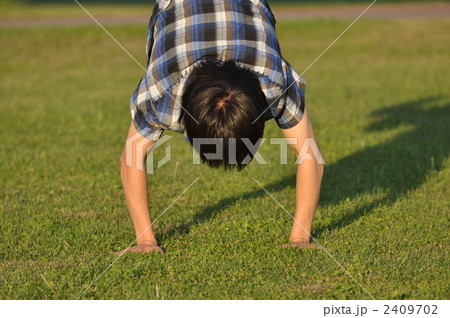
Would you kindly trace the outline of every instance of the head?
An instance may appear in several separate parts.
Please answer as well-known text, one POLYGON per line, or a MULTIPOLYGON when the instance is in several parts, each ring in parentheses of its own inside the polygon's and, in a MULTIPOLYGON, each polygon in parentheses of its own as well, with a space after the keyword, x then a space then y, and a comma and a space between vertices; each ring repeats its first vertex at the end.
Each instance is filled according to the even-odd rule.
POLYGON ((188 114, 183 115, 187 135, 190 142, 199 154, 202 161, 212 167, 234 168, 241 170, 251 161, 255 152, 255 146, 263 136, 264 126, 264 116, 259 116, 267 107, 267 102, 256 75, 249 70, 238 66, 232 60, 223 63, 213 60, 208 60, 203 63, 192 72, 183 94, 183 107, 188 114), (213 138, 214 143, 203 142, 201 138, 213 138), (210 154, 220 154, 218 159, 210 154))

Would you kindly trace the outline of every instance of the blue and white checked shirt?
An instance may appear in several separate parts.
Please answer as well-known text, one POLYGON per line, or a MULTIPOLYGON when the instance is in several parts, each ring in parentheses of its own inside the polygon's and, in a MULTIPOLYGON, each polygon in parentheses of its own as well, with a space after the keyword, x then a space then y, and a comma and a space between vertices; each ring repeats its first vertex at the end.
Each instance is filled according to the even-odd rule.
POLYGON ((279 126, 284 129, 293 127, 301 120, 304 110, 305 82, 282 57, 275 31, 275 18, 265 0, 157 0, 155 8, 149 23, 147 45, 148 69, 131 98, 130 103, 132 118, 136 128, 141 135, 152 140, 157 140, 165 129, 181 132, 185 131, 182 117, 182 96, 184 87, 192 70, 206 58, 212 58, 222 61, 232 60, 256 73, 270 108, 263 115, 266 120, 274 118, 279 126))

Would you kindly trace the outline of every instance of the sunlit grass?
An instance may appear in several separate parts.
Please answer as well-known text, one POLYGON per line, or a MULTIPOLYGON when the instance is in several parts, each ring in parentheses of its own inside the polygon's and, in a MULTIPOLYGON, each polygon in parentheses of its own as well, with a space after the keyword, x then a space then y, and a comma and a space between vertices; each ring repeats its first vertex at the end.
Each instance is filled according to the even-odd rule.
MULTIPOLYGON (((362 20, 353 26, 304 76, 307 80, 307 105, 327 164, 321 197, 312 234, 375 298, 391 299, 446 298, 448 293, 449 135, 448 46, 450 21, 426 20, 404 21, 362 20)), ((0 209, 1 213, 0 270, 2 281, 1 298, 74 299, 116 258, 111 252, 128 246, 134 239, 134 231, 128 215, 119 173, 119 159, 130 120, 128 99, 144 72, 97 26, 78 27, 0 28, 0 138, 0 209)), ((264 144, 260 153, 269 162, 265 167, 253 163, 241 173, 215 171, 204 166, 192 165, 192 150, 180 135, 171 132, 172 160, 149 177, 150 208, 154 219, 196 178, 201 177, 155 224, 155 230, 166 255, 125 255, 84 294, 83 298, 190 299, 200 298, 275 299, 370 298, 325 252, 278 249, 288 238, 291 220, 250 177, 258 179, 288 211, 293 212, 295 196, 295 169, 293 156, 289 165, 278 165, 278 149, 264 144)), ((350 21, 315 21, 285 22, 279 21, 278 34, 284 55, 300 74, 346 27, 350 21)), ((146 25, 108 27, 109 31, 144 65, 146 25)), ((268 122, 265 137, 280 137, 281 133, 273 122, 268 122)), ((162 149, 155 152, 156 160, 165 154, 162 149)))

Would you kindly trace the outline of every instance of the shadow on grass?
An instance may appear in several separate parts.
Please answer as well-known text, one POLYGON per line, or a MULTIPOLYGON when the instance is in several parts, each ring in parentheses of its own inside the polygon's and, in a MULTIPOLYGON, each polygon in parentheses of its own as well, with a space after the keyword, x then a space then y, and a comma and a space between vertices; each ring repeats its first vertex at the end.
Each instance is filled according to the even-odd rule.
MULTIPOLYGON (((332 230, 343 227, 353 222, 380 205, 390 205, 409 191, 413 190, 420 186, 432 172, 441 170, 444 160, 449 154, 450 134, 448 130, 450 126, 450 104, 440 105, 441 97, 433 97, 386 107, 375 111, 371 115, 373 122, 365 129, 370 132, 379 132, 395 128, 401 125, 407 125, 407 131, 399 134, 384 143, 358 151, 326 167, 319 205, 324 206, 332 204, 338 204, 344 200, 352 200, 364 194, 370 194, 380 191, 385 195, 381 198, 376 199, 355 208, 353 212, 334 220, 327 225, 314 230, 313 235, 317 236, 327 230, 332 230)), ((188 233, 191 226, 195 224, 204 222, 212 218, 223 209, 234 205, 237 201, 263 197, 267 195, 263 190, 259 189, 242 195, 223 199, 194 215, 191 221, 162 233, 162 237, 188 233)), ((269 192, 274 193, 281 191, 289 185, 295 185, 297 175, 293 174, 280 180, 264 186, 269 192)))

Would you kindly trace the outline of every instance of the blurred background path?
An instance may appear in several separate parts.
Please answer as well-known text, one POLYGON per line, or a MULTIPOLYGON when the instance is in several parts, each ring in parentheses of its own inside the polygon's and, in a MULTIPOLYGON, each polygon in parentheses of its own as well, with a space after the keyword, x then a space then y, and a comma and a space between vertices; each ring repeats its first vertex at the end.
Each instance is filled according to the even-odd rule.
MULTIPOLYGON (((376 3, 365 13, 364 18, 380 18, 384 19, 401 18, 409 19, 432 18, 450 18, 450 3, 441 3, 431 2, 429 3, 392 3, 388 4, 382 3, 376 3)), ((346 19, 352 19, 358 16, 369 4, 351 4, 353 5, 329 6, 277 6, 273 8, 277 20, 291 20, 325 18, 346 19)), ((94 23, 91 18, 84 13, 80 7, 79 12, 79 16, 59 17, 52 17, 36 15, 31 14, 26 17, 0 17, 0 26, 25 26, 48 25, 86 25, 94 23)), ((120 12, 106 16, 92 14, 104 25, 130 24, 136 24, 147 23, 151 12, 150 11, 143 13, 133 13, 121 14, 120 12)), ((85 8, 89 10, 90 6, 88 4, 85 8)))

